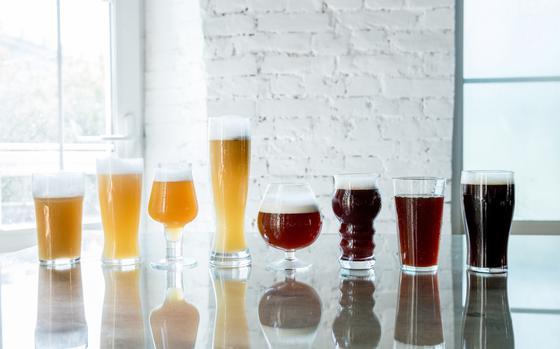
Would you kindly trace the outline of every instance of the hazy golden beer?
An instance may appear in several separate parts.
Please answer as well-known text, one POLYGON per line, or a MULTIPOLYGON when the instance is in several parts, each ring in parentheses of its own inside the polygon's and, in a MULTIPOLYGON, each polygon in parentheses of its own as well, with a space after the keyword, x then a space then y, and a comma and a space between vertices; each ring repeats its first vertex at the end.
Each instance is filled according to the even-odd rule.
POLYGON ((97 171, 100 209, 104 233, 104 241, 103 262, 107 264, 131 264, 139 262, 138 228, 141 204, 143 159, 128 159, 108 158, 97 160, 97 171))
POLYGON ((71 263, 79 261, 81 253, 82 208, 84 188, 84 178, 82 173, 59 172, 59 173, 33 175, 33 191, 37 229, 38 247, 38 254, 41 264, 52 265, 71 263))
POLYGON ((167 245, 167 250, 166 259, 161 261, 152 263, 153 267, 160 269, 176 268, 180 265, 185 266, 192 266, 196 264, 196 260, 183 258, 182 251, 182 238, 184 226, 188 223, 195 219, 198 212, 198 207, 192 175, 191 164, 173 164, 159 165, 156 169, 150 197, 148 210, 152 219, 164 225, 164 229, 167 245))
POLYGON ((244 235, 244 220, 249 178, 250 156, 250 126, 249 119, 238 117, 216 117, 209 120, 210 163, 216 221, 216 233, 214 237, 213 256, 213 263, 228 265, 228 259, 235 260, 245 260, 241 263, 235 262, 233 266, 246 265, 250 263, 244 235))

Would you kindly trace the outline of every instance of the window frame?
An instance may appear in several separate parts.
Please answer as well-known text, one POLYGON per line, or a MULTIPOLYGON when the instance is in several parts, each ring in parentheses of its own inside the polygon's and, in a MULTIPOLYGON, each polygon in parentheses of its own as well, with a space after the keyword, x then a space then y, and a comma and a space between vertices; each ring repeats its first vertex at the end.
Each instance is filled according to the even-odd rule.
MULTIPOLYGON (((464 78, 463 63, 463 55, 464 49, 463 45, 464 23, 464 0, 456 0, 455 5, 455 90, 454 116, 452 161, 452 205, 451 212, 452 234, 464 234, 460 199, 462 195, 460 182, 461 172, 463 169, 463 149, 464 145, 463 132, 463 93, 465 84, 504 83, 558 82, 560 82, 560 76, 541 76, 507 77, 469 78, 464 78)), ((560 235, 560 221, 528 220, 514 220, 511 229, 511 234, 522 235, 560 235)))
MULTIPOLYGON (((143 156, 144 150, 143 110, 144 106, 144 59, 143 55, 144 9, 144 2, 140 0, 98 0, 108 2, 110 14, 110 45, 108 61, 110 67, 107 81, 108 101, 106 105, 106 134, 87 138, 98 142, 90 145, 78 143, 64 143, 63 134, 60 133, 58 142, 44 143, 0 143, 0 151, 27 151, 38 148, 57 148, 59 160, 59 167, 64 168, 64 153, 76 145, 84 151, 99 151, 102 147, 100 140, 112 144, 105 149, 113 148, 119 156, 128 157, 136 157, 143 156)), ((0 226, 0 233, 3 243, 7 243, 9 247, 3 247, 0 252, 8 250, 14 250, 30 246, 35 243, 35 223, 29 223, 10 227, 0 226)), ((60 0, 56 0, 57 4, 57 63, 59 67, 57 80, 59 85, 58 94, 58 112, 59 130, 64 126, 62 104, 63 93, 62 88, 60 25, 60 0)), ((84 229, 100 228, 100 222, 86 223, 82 224, 84 229)))

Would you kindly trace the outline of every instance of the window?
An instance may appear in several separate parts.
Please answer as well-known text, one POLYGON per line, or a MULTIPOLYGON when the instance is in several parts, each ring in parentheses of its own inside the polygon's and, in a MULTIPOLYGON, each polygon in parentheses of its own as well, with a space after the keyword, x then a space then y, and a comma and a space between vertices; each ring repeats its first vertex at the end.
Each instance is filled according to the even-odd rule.
POLYGON ((457 4, 457 85, 455 151, 454 178, 455 189, 454 230, 461 229, 459 180, 461 168, 470 169, 510 169, 515 171, 516 189, 516 204, 513 229, 514 233, 560 233, 560 182, 557 178, 560 170, 560 42, 557 35, 560 30, 558 18, 560 3, 554 0, 538 0, 529 2, 522 0, 459 0, 457 4))
POLYGON ((130 150, 122 155, 140 155, 142 106, 141 95, 141 9, 138 1, 126 0, 113 1, 99 0, 0 0, 0 221, 0 231, 27 229, 34 227, 34 214, 31 193, 31 173, 66 169, 86 172, 86 194, 84 200, 84 223, 99 223, 95 180, 95 159, 114 147, 108 140, 128 140, 120 143, 130 150))

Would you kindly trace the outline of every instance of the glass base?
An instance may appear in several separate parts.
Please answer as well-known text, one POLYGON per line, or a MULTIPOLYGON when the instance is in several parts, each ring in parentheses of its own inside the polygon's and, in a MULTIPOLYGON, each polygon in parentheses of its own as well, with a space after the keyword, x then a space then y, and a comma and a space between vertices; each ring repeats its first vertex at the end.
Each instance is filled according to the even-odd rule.
POLYGON ((150 264, 152 268, 159 270, 178 270, 182 269, 193 268, 197 265, 197 261, 192 258, 183 258, 181 259, 172 260, 170 259, 162 259, 156 262, 151 262, 150 264))
POLYGON ((209 263, 211 267, 220 268, 235 268, 246 267, 251 265, 251 258, 248 248, 238 252, 227 253, 223 253, 214 251, 211 252, 210 259, 209 263))
POLYGON ((401 269, 406 272, 419 273, 432 273, 437 272, 438 267, 436 264, 435 266, 421 267, 405 265, 401 265, 401 269))
POLYGON ((375 259, 363 260, 349 260, 341 258, 339 260, 340 267, 344 269, 357 270, 365 270, 373 268, 375 264, 375 259))
POLYGON ((139 257, 132 257, 134 258, 114 259, 109 259, 103 258, 102 261, 103 264, 109 266, 125 266, 136 265, 141 263, 141 258, 139 257))
POLYGON ((507 266, 501 267, 495 267, 491 268, 485 267, 478 267, 470 265, 467 265, 467 270, 478 273, 491 274, 502 274, 507 273, 508 269, 507 270, 507 266))
POLYGON ((70 266, 79 262, 80 261, 80 257, 75 257, 77 258, 59 258, 50 260, 46 260, 40 259, 39 260, 40 265, 52 268, 56 268, 61 267, 70 266))
POLYGON ((307 269, 312 266, 311 265, 310 263, 304 262, 294 258, 295 259, 282 259, 274 262, 267 265, 267 269, 279 271, 292 270, 303 270, 307 269))
POLYGON ((343 279, 352 280, 368 280, 375 281, 375 273, 374 269, 346 269, 342 268, 340 271, 340 275, 343 279))

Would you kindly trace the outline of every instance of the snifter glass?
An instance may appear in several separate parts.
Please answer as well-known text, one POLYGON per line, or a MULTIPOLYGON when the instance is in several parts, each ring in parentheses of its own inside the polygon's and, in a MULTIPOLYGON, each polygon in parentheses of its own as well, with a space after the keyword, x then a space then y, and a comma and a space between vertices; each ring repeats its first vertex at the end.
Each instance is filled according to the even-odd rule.
POLYGON ((276 270, 291 270, 307 268, 310 264, 299 261, 295 256, 295 251, 310 245, 316 240, 321 230, 322 220, 317 201, 311 188, 306 184, 279 183, 268 185, 258 213, 258 228, 261 235, 267 244, 285 252, 285 258, 270 264, 269 268, 276 270))
POLYGON ((502 273, 507 272, 507 252, 509 236, 513 216, 515 200, 514 181, 514 173, 510 171, 463 171, 461 176, 463 221, 467 239, 467 268, 475 272, 490 273, 502 273))
POLYGON ((79 261, 81 255, 82 213, 84 190, 84 173, 65 172, 61 171, 52 173, 38 174, 32 174, 32 189, 35 207, 38 244, 38 254, 39 260, 42 265, 54 266, 75 263, 79 261))
POLYGON ((434 177, 399 177, 393 179, 399 248, 402 270, 422 272, 432 272, 437 270, 444 201, 445 179, 434 177))
POLYGON ((196 261, 191 258, 184 258, 182 248, 184 226, 194 220, 198 212, 198 207, 192 173, 191 164, 183 163, 176 163, 174 164, 159 164, 155 171, 155 174, 148 206, 149 215, 156 221, 163 224, 166 241, 166 259, 152 263, 152 266, 158 269, 162 269, 188 267, 196 265, 196 261))

